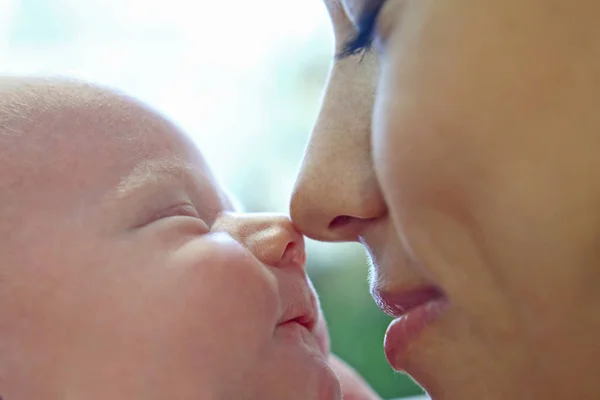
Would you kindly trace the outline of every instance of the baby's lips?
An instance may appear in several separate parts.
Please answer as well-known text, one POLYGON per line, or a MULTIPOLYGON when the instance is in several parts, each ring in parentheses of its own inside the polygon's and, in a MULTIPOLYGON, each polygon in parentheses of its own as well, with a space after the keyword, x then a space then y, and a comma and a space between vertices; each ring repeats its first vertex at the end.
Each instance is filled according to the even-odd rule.
POLYGON ((330 350, 330 344, 327 326, 326 322, 323 316, 322 312, 319 312, 319 317, 316 325, 315 332, 317 339, 319 348, 325 357, 329 356, 330 350))

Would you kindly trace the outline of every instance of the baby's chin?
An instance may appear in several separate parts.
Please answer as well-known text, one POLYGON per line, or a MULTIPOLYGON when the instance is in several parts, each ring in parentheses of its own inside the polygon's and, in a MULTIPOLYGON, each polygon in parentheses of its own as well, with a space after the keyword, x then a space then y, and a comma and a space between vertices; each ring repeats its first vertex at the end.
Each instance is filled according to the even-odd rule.
POLYGON ((315 329, 315 333, 317 337, 318 346, 320 351, 322 352, 325 357, 328 357, 330 353, 330 344, 327 326, 324 318, 321 312, 320 313, 319 318, 315 329))

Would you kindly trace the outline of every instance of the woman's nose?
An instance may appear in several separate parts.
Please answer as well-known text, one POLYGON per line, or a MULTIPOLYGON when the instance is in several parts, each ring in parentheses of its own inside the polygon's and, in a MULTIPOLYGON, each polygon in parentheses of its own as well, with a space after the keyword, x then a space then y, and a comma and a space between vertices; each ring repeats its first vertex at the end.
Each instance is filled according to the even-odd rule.
MULTIPOLYGON (((307 147, 301 170, 297 179, 290 206, 290 214, 295 225, 307 236, 317 240, 330 241, 356 241, 367 226, 387 212, 373 168, 371 152, 371 129, 370 124, 374 89, 371 83, 352 78, 356 67, 355 62, 348 61, 334 67, 330 79, 321 111, 307 147), (342 82, 352 82, 351 89, 342 82)), ((368 63, 360 68, 373 67, 368 63)))
POLYGON ((287 217, 282 215, 261 213, 250 214, 224 213, 214 223, 212 230, 226 232, 249 249, 259 260, 265 264, 276 267, 286 267, 305 268, 306 256, 303 236, 298 231, 287 217))

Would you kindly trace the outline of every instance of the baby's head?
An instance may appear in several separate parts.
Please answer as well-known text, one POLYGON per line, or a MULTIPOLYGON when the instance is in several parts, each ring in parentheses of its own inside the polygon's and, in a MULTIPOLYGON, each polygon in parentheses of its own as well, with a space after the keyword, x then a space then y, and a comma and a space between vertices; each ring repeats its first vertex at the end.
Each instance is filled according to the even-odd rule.
POLYGON ((81 82, 3 77, 0 81, 0 287, 0 395, 7 399, 208 399, 333 399, 340 395, 337 382, 325 362, 326 341, 319 323, 317 302, 305 274, 303 240, 285 217, 235 214, 230 201, 216 183, 200 153, 174 125, 129 97, 81 82))

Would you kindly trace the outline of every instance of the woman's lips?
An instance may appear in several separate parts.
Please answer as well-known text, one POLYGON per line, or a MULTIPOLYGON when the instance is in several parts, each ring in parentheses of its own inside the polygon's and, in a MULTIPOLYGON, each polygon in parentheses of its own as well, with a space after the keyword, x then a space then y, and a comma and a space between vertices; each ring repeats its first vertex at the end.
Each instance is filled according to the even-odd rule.
POLYGON ((389 326, 386 333, 384 344, 385 353, 389 363, 395 370, 404 370, 404 357, 410 344, 424 329, 436 320, 443 314, 449 304, 447 299, 439 289, 432 287, 425 287, 414 290, 404 291, 374 292, 375 300, 383 311, 396 318, 389 326))

